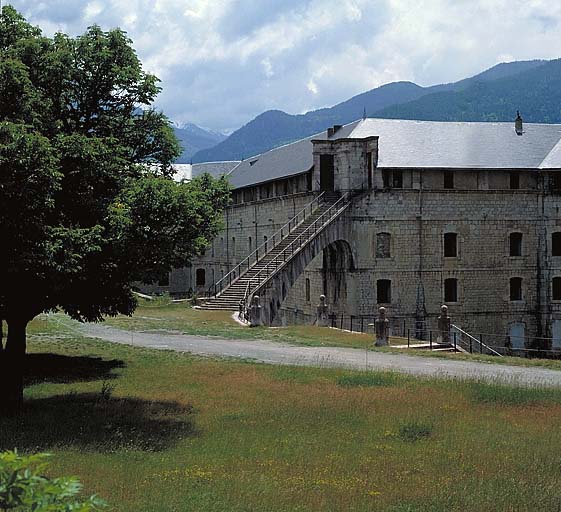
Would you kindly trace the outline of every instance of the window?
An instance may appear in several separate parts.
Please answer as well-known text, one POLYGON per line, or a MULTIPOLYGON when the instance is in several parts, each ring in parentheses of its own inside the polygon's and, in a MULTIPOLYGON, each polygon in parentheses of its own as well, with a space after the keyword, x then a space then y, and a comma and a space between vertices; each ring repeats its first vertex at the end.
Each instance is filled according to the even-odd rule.
POLYGON ((561 232, 557 232, 552 234, 552 256, 561 256, 561 232))
POLYGON ((201 286, 205 286, 206 282, 206 274, 205 269, 197 269, 196 272, 196 286, 201 287, 201 286))
POLYGON ((306 278, 305 283, 305 289, 306 301, 308 301, 308 303, 311 299, 310 286, 310 279, 308 278, 306 278))
POLYGON ((450 279, 445 279, 444 284, 444 302, 457 302, 458 298, 458 280, 454 278, 448 278, 450 279))
POLYGON ((391 235, 388 233, 378 233, 376 236, 376 258, 391 258, 391 235))
POLYGON ((377 280, 377 303, 382 304, 387 304, 391 303, 391 280, 377 280))
POLYGON ((510 174, 510 189, 515 190, 521 189, 520 188, 520 174, 517 172, 511 171, 510 174))
POLYGON ((268 248, 268 239, 266 235, 264 237, 264 251, 267 252, 268 248))
POLYGON ((403 188, 403 175, 402 171, 398 170, 394 170, 396 171, 393 171, 393 185, 392 183, 393 188, 403 188))
POLYGON ((444 233, 444 257, 457 257, 457 233, 444 233))
POLYGON ((561 300, 561 277, 554 277, 552 281, 552 299, 555 300, 561 300))
POLYGON ((236 248, 236 238, 234 237, 232 237, 231 257, 235 258, 236 248))
POLYGON ((445 189, 453 189, 454 187, 454 175, 452 171, 444 171, 444 182, 443 184, 445 189))
POLYGON ((158 281, 158 286, 162 287, 166 287, 169 286, 169 273, 164 276, 158 281))
POLYGON ((390 172, 386 170, 383 170, 382 172, 383 188, 389 188, 390 186, 390 172))
POLYGON ((522 278, 516 277, 510 279, 510 301, 518 301, 522 300, 522 278))
POLYGON ((252 236, 248 237, 248 248, 250 254, 252 251, 252 237, 250 237, 252 236))
POLYGON ((371 189, 372 187, 372 152, 367 152, 367 172, 368 188, 371 189))
POLYGON ((558 173, 552 173, 550 181, 552 190, 557 192, 561 191, 561 173, 557 172, 558 173))
POLYGON ((511 233, 509 236, 509 244, 510 248, 509 252, 511 256, 517 257, 522 256, 522 233, 511 233))

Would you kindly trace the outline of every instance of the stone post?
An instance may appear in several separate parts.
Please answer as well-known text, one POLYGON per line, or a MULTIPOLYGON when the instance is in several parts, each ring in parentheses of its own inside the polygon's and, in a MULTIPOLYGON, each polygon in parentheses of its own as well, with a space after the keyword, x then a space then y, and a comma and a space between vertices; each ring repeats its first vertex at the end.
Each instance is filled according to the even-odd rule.
POLYGON ((386 317, 386 308, 380 306, 379 311, 379 315, 375 322, 375 331, 376 337, 375 346, 389 346, 389 321, 386 317))
POLYGON ((441 343, 450 343, 450 339, 451 319, 448 315, 448 307, 445 305, 441 305, 441 314, 438 318, 438 330, 440 334, 441 339, 441 343))
POLYGON ((249 322, 251 327, 260 326, 262 325, 261 314, 261 310, 262 308, 260 304, 260 297, 256 295, 252 297, 252 301, 249 312, 249 322))
POLYGON ((320 295, 320 302, 317 306, 317 312, 316 325, 322 327, 328 326, 328 306, 326 303, 326 295, 320 295))

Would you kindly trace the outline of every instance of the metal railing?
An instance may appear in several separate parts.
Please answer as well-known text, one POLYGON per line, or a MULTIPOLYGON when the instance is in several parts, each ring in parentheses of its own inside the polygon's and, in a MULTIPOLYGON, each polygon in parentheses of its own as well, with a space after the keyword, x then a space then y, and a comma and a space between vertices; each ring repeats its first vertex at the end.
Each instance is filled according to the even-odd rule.
POLYGON ((457 333, 457 339, 458 345, 462 348, 467 352, 472 353, 474 352, 474 346, 476 351, 482 354, 492 355, 502 357, 502 354, 492 348, 483 342, 482 339, 478 339, 455 325, 453 323, 451 327, 452 332, 457 333))
POLYGON ((288 245, 278 254, 273 258, 256 274, 248 280, 243 301, 248 308, 250 303, 249 298, 255 291, 266 283, 278 269, 287 263, 292 257, 329 224, 335 219, 349 206, 351 194, 347 192, 332 205, 304 230, 288 245))
POLYGON ((206 294, 207 298, 216 297, 227 286, 229 286, 261 259, 269 252, 275 248, 278 242, 279 243, 292 233, 297 226, 299 225, 317 209, 326 192, 322 192, 302 209, 278 230, 268 239, 259 246, 223 277, 218 281, 209 287, 206 294))

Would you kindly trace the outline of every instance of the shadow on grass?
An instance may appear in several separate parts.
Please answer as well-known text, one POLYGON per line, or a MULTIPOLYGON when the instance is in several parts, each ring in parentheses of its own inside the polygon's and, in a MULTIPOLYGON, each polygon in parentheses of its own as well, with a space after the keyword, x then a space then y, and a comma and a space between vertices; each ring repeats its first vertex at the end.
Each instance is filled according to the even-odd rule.
POLYGON ((34 353, 26 355, 24 375, 24 383, 27 386, 44 382, 59 383, 65 383, 113 379, 119 377, 113 373, 114 369, 126 367, 124 362, 120 360, 105 360, 99 357, 66 356, 57 354, 43 353, 34 353))
POLYGON ((22 411, 16 417, 0 418, 0 450, 17 448, 26 451, 44 451, 58 448, 63 449, 67 448, 108 452, 127 450, 136 451, 161 451, 171 446, 178 440, 195 434, 193 411, 190 406, 184 406, 174 402, 148 401, 135 398, 124 398, 112 397, 102 388, 101 393, 73 393, 46 398, 26 400, 22 411))

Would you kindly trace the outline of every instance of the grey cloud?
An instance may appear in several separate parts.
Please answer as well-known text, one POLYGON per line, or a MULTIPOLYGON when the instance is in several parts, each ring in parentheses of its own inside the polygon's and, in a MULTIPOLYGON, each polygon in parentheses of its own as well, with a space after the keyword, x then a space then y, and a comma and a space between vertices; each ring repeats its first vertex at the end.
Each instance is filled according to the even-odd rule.
POLYGON ((428 0, 418 3, 402 0, 159 0, 13 0, 13 4, 32 22, 51 32, 59 28, 73 35, 81 33, 94 21, 105 28, 120 26, 127 30, 146 68, 162 77, 163 90, 156 104, 176 121, 190 121, 215 129, 235 129, 266 109, 279 109, 293 113, 335 104, 353 95, 392 80, 412 80, 424 85, 455 80, 478 72, 502 60, 557 57, 561 15, 561 7, 537 0, 529 8, 526 0, 470 0, 428 0))

